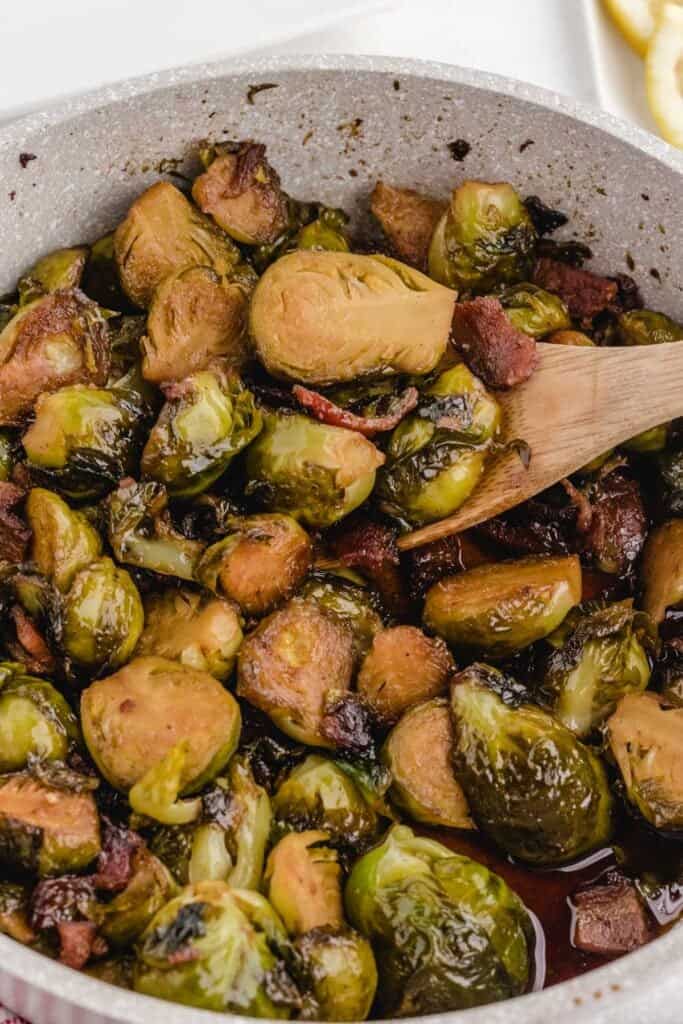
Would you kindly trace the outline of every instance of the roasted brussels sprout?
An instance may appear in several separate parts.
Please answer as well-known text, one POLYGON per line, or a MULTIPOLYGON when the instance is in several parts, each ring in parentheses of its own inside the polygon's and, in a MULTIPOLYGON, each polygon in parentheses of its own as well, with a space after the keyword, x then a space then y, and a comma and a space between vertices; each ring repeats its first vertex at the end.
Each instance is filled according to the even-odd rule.
POLYGON ((281 831, 290 829, 295 831, 322 830, 336 843, 366 845, 376 837, 378 825, 378 817, 349 773, 330 759, 312 753, 295 767, 277 790, 271 802, 277 828, 281 831))
POLYGON ((476 823, 505 850, 522 861, 539 865, 557 865, 573 860, 610 840, 612 825, 612 799, 603 765, 598 755, 548 713, 528 703, 499 671, 476 663, 454 677, 451 693, 451 709, 454 726, 453 762, 455 774, 466 795, 476 823))
MULTIPOLYGON (((219 791, 225 786, 229 820, 223 834, 223 844, 228 853, 229 868, 224 878, 233 888, 259 890, 261 886, 266 851, 271 829, 271 804, 267 792, 256 783, 247 758, 239 755, 230 762, 227 781, 218 780, 217 786, 219 791)), ((189 866, 189 881, 194 882, 200 880, 202 854, 200 838, 195 834, 189 866)), ((215 825, 204 826, 210 828, 222 827, 219 814, 215 825)), ((204 804, 211 808, 211 799, 205 795, 204 804)), ((210 866, 211 856, 207 857, 204 866, 210 866)))
POLYGON ((191 204, 180 191, 168 182, 161 181, 150 187, 135 200, 122 223, 117 228, 114 234, 114 252, 121 283, 126 294, 135 305, 145 308, 150 304, 156 288, 171 274, 193 266, 209 267, 219 276, 229 275, 239 260, 239 252, 233 242, 206 217, 191 204))
POLYGON ((101 386, 106 383, 110 358, 106 323, 98 307, 77 289, 53 292, 22 307, 0 332, 0 426, 17 425, 30 413, 35 402, 39 397, 71 384, 90 383, 101 386))
POLYGON ((166 403, 150 433, 142 455, 141 468, 144 475, 164 483, 170 495, 191 497, 208 488, 227 468, 234 457, 257 436, 262 426, 262 417, 251 394, 236 376, 215 370, 200 372, 166 388, 166 403))
POLYGON ((683 521, 679 519, 671 519, 657 527, 649 536, 645 546, 642 567, 644 589, 642 605, 645 612, 658 624, 664 619, 668 607, 676 607, 683 602, 683 521))
POLYGON ((280 178, 265 157, 266 146, 246 140, 239 143, 226 143, 204 147, 199 153, 207 171, 195 179, 192 189, 193 199, 205 214, 210 214, 219 226, 238 242, 249 245, 261 245, 275 242, 288 226, 288 214, 287 199, 280 186, 280 178))
POLYGON ((234 518, 230 523, 228 535, 207 549, 197 566, 196 577, 204 586, 233 600, 249 615, 263 615, 293 594, 310 568, 312 560, 312 545, 309 536, 292 517, 282 514, 264 514, 234 518))
POLYGON ((673 707, 662 696, 649 692, 624 696, 607 723, 606 733, 609 746, 620 771, 628 799, 651 825, 663 831, 683 829, 683 708, 673 707))
POLYGON ((417 705, 408 710, 389 734, 383 749, 383 757, 391 773, 393 781, 390 791, 391 800, 415 821, 428 825, 466 829, 474 828, 470 815, 467 800, 453 772, 452 762, 453 748, 453 732, 447 700, 436 698, 417 705))
POLYGON ((164 486, 154 481, 139 484, 126 478, 107 500, 108 538, 115 556, 119 561, 166 575, 193 581, 196 567, 205 545, 198 541, 189 540, 174 529, 167 511, 167 494, 164 486))
POLYGON ((555 717, 580 737, 586 737, 612 713, 618 701, 624 694, 641 691, 647 687, 651 673, 651 660, 657 641, 656 627, 646 614, 634 611, 630 599, 604 606, 590 604, 572 610, 546 641, 551 651, 544 665, 543 688, 550 700, 555 717))
POLYGON ((246 452, 245 466, 248 481, 244 492, 265 510, 287 513, 310 527, 317 528, 329 526, 351 512, 367 498, 375 484, 375 471, 384 462, 384 456, 371 442, 355 431, 316 422, 303 415, 282 413, 264 414, 264 428, 246 452))
POLYGON ((84 870, 100 852, 100 837, 99 820, 94 799, 90 792, 61 789, 40 781, 31 774, 21 773, 3 777, 0 781, 0 860, 9 866, 35 872, 41 877, 84 870))
POLYGON ((500 410, 496 401, 463 363, 443 372, 424 392, 421 405, 392 432, 387 453, 387 460, 378 477, 377 494, 385 511, 412 524, 426 523, 449 516, 466 500, 478 482, 483 471, 488 447, 500 426, 500 410))
POLYGON ((669 423, 664 423, 634 436, 620 446, 630 451, 645 454, 657 453, 663 451, 666 447, 668 437, 669 423))
POLYGON ((371 212, 377 219, 396 256, 421 270, 426 269, 427 256, 432 235, 445 209, 445 203, 423 195, 411 189, 393 187, 380 180, 376 184, 371 195, 370 204, 371 212))
POLYGON ((26 944, 32 943, 36 938, 35 934, 28 921, 29 893, 24 885, 4 881, 0 886, 0 933, 8 935, 16 941, 26 944))
POLYGON ((57 250, 40 259, 27 273, 20 278, 18 283, 19 305, 23 306, 48 293, 79 287, 88 255, 88 248, 81 246, 57 250))
POLYGON ((0 429, 0 482, 5 482, 9 480, 11 475, 12 469, 15 459, 15 445, 11 433, 0 429))
POLYGON ((325 844, 330 838, 326 831, 309 830, 287 835, 276 844, 269 855, 264 879, 268 898, 290 934, 301 935, 315 928, 324 927, 340 928, 344 922, 341 887, 341 871, 336 851, 325 844))
POLYGON ((573 325, 568 310, 560 297, 530 283, 521 284, 508 286, 497 296, 503 307, 507 318, 514 327, 539 340, 552 332, 568 331, 573 325))
POLYGON ((144 601, 144 626, 136 648, 136 655, 157 655, 209 674, 222 681, 228 679, 232 672, 237 654, 243 638, 239 615, 230 603, 218 597, 210 597, 193 591, 173 588, 148 595, 144 601))
POLYGON ((314 571, 300 590, 300 596, 317 604, 320 609, 341 623, 351 632, 353 640, 354 658, 359 660, 367 653, 375 637, 383 628, 383 622, 378 609, 377 595, 364 586, 360 578, 349 578, 340 573, 332 572, 314 571))
POLYGON ((471 859, 453 853, 439 843, 415 836, 408 827, 394 826, 382 843, 356 862, 346 886, 345 906, 352 923, 374 943, 379 977, 377 1008, 383 1016, 402 1016, 467 1008, 522 994, 526 989, 530 972, 529 944, 532 936, 531 922, 522 903, 499 876, 471 859))
POLYGON ((182 380, 189 375, 206 369, 218 362, 236 369, 242 368, 248 354, 246 323, 248 300, 251 289, 248 277, 244 274, 228 281, 219 277, 209 266, 192 266, 170 275, 159 284, 150 303, 146 335, 141 339, 144 379, 157 383, 182 380))
POLYGON ((316 250, 349 252, 349 245, 343 230, 349 218, 340 209, 323 209, 320 213, 318 218, 301 228, 297 237, 297 249, 316 250))
POLYGON ((387 257, 300 250, 280 258, 267 269, 254 291, 250 311, 250 330, 258 357, 272 375, 315 385, 333 384, 373 375, 430 373, 446 351, 455 295, 416 270, 387 257))
POLYGON ((125 663, 132 655, 143 628, 144 616, 142 602, 136 587, 127 571, 117 566, 110 558, 102 558, 77 573, 65 597, 61 641, 63 649, 71 661, 81 668, 96 673, 106 669, 114 669, 125 663))
POLYGON ((26 675, 21 665, 0 662, 0 773, 14 772, 25 768, 31 758, 36 757, 44 761, 65 760, 71 745, 79 743, 80 733, 77 720, 63 696, 48 681, 26 675))
POLYGON ((428 637, 415 626, 403 625, 377 632, 359 671, 356 687, 381 722, 390 723, 398 720, 405 711, 417 704, 446 692, 448 679, 455 666, 443 640, 428 637))
POLYGON ((428 257, 429 273, 435 279, 452 288, 475 293, 489 292, 496 285, 524 280, 530 271, 537 235, 528 211, 511 185, 504 183, 491 184, 486 182, 469 180, 460 185, 453 193, 447 210, 434 231, 428 257))
POLYGON ((617 338, 622 345, 648 345, 674 342, 683 340, 683 325, 676 322, 664 314, 645 309, 635 309, 620 314, 617 320, 617 338))
POLYGON ((108 903, 98 905, 95 911, 95 918, 99 932, 110 946, 126 948, 140 936, 156 913, 172 898, 176 895, 177 889, 172 877, 162 862, 142 845, 132 856, 131 876, 125 888, 108 903))
POLYGON ((295 597, 280 609, 264 619, 254 631, 246 637, 238 655, 237 694, 266 713, 283 732, 300 742, 318 746, 334 746, 322 733, 328 694, 336 695, 349 689, 354 661, 353 639, 350 630, 318 607, 315 602, 295 597))
POLYGON ((286 974, 280 953, 286 949, 286 934, 280 920, 264 898, 255 892, 231 889, 225 883, 212 881, 189 886, 157 913, 140 940, 133 984, 136 991, 200 1008, 270 1018, 287 1018, 290 1014, 286 994, 291 995, 292 983, 286 974))
POLYGON ((51 581, 58 590, 67 592, 77 573, 99 558, 102 548, 100 535, 83 514, 72 509, 54 492, 42 488, 33 488, 26 499, 26 516, 32 531, 31 560, 41 574, 51 581))
POLYGON ((167 754, 185 740, 190 744, 181 767, 180 792, 194 793, 219 773, 234 752, 238 742, 241 724, 239 708, 234 698, 210 675, 162 658, 149 656, 134 659, 113 675, 94 683, 84 691, 81 702, 81 719, 84 737, 91 755, 102 774, 114 787, 125 792, 138 782, 167 754))
POLYGON ((581 568, 577 556, 555 557, 531 556, 520 560, 482 565, 436 583, 427 593, 423 613, 425 625, 440 635, 453 647, 459 650, 484 652, 488 657, 504 657, 550 634, 581 599, 581 568))
POLYGON ((127 314, 135 309, 122 290, 114 253, 114 232, 101 237, 91 245, 81 283, 82 291, 106 310, 114 310, 127 314))
POLYGON ((316 928, 299 937, 294 944, 295 968, 300 986, 304 989, 303 1002, 299 1016, 301 1020, 358 1021, 366 1019, 373 1003, 377 987, 377 969, 372 948, 369 942, 357 932, 347 927, 337 928, 316 928))
POLYGON ((589 336, 582 332, 569 329, 570 330, 561 330, 554 332, 551 336, 546 339, 548 343, 582 347, 591 347, 595 344, 589 336))

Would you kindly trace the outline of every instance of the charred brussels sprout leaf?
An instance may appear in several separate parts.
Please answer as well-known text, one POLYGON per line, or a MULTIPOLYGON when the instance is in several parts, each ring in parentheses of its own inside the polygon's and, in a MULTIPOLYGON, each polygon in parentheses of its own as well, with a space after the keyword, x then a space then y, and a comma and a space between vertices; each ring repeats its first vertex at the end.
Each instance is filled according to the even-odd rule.
POLYGON ((660 623, 665 617, 667 608, 679 606, 683 600, 683 522, 679 519, 671 519, 656 528, 649 536, 645 546, 642 569, 644 587, 643 602, 644 611, 651 616, 655 623, 660 623))
POLYGON ((439 638, 428 637, 415 626, 403 625, 384 630, 376 634, 360 669, 357 680, 357 689, 383 723, 391 723, 399 719, 404 712, 421 702, 446 693, 448 677, 454 670, 454 665, 445 643, 439 638))
POLYGON ((134 812, 166 825, 184 825, 197 819, 201 812, 201 798, 178 800, 187 772, 186 765, 190 758, 190 743, 186 738, 174 745, 154 764, 145 773, 131 788, 128 795, 130 806, 134 812))
POLYGON ((77 573, 65 598, 61 641, 64 651, 77 666, 94 673, 119 667, 131 657, 143 627, 144 615, 142 603, 138 591, 129 574, 108 558, 102 558, 77 573))
POLYGON ((80 732, 77 720, 63 696, 46 680, 35 678, 24 673, 23 666, 11 663, 0 663, 0 773, 17 771, 26 767, 30 759, 37 758, 43 761, 65 761, 71 745, 80 743, 80 732))
POLYGON ((523 283, 505 288, 498 296, 507 318, 514 327, 539 340, 552 332, 568 331, 571 327, 572 321, 565 305, 559 297, 532 284, 523 283))
POLYGON ((523 904, 501 878, 470 858, 454 854, 439 843, 415 836, 407 827, 393 827, 384 842, 357 861, 346 886, 345 905, 352 923, 374 943, 379 977, 377 1010, 384 1016, 400 1016, 463 1009, 519 995, 525 991, 530 971, 528 946, 532 927, 523 904))
POLYGON ((77 573, 99 558, 102 548, 102 541, 97 531, 82 513, 73 510, 57 495, 47 489, 34 488, 29 493, 26 503, 26 516, 32 531, 31 559, 40 573, 53 583, 58 590, 66 593, 77 573))
POLYGON ((39 260, 18 282, 19 304, 22 306, 49 293, 64 289, 75 288, 79 286, 88 254, 88 247, 75 247, 57 250, 39 260))
POLYGON ((281 918, 290 934, 299 936, 317 927, 340 928, 344 922, 341 889, 341 871, 336 851, 325 844, 329 837, 325 831, 311 830, 290 834, 279 840, 269 855, 265 876, 266 891, 270 902, 281 918))
POLYGON ((126 948, 140 936, 156 913, 176 894, 177 888, 170 874, 159 859, 143 846, 134 852, 131 865, 132 873, 126 887, 108 903, 98 906, 94 914, 99 932, 109 944, 117 948, 126 948))
POLYGON ((676 322, 664 314, 644 309, 639 309, 622 313, 617 319, 617 338, 622 345, 648 345, 674 342, 683 340, 683 325, 676 322))
POLYGON ((455 736, 453 762, 457 779, 463 787, 476 823, 512 856, 532 864, 549 865, 566 863, 610 840, 612 824, 612 800, 603 764, 595 752, 577 739, 573 733, 546 712, 503 690, 507 703, 496 691, 505 682, 495 669, 476 664, 455 676, 450 696, 455 736))
POLYGON ((466 181, 453 192, 448 209, 437 226, 432 239, 428 259, 430 276, 450 287, 473 293, 485 293, 498 284, 513 283, 524 279, 529 273, 537 238, 537 234, 528 211, 511 185, 504 183, 493 184, 472 180, 466 181))
POLYGON ((248 481, 244 492, 265 510, 287 513, 308 526, 318 528, 329 526, 354 510, 368 497, 374 485, 376 469, 384 462, 384 456, 373 444, 357 432, 316 422, 303 415, 282 413, 264 414, 264 429, 247 450, 245 464, 248 481))

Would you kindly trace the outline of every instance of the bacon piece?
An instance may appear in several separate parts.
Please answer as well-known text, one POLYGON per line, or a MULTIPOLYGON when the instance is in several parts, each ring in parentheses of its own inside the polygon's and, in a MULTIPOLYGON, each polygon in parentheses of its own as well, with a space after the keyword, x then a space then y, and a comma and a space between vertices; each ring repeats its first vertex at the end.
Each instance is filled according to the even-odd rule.
POLYGON ((618 470, 609 473, 600 479, 590 494, 592 513, 591 524, 585 540, 586 551, 592 555, 597 568, 604 572, 620 576, 628 575, 632 571, 646 539, 648 523, 638 483, 618 470))
POLYGON ((379 180, 373 190, 370 201, 371 211, 379 222, 385 235, 398 258, 422 270, 426 268, 428 252, 431 239, 438 222, 446 208, 446 204, 423 195, 411 189, 394 187, 379 180))
POLYGON ((536 264, 533 275, 533 283, 559 296, 567 307, 571 316, 585 324, 589 324, 595 316, 610 306, 615 300, 620 289, 617 282, 590 272, 547 257, 541 257, 536 264))
POLYGON ((572 898, 575 909, 574 927, 572 941, 577 948, 585 952, 607 956, 615 956, 628 952, 645 944, 653 937, 648 913, 635 888, 628 880, 618 877, 613 879, 608 877, 607 884, 597 884, 576 892, 572 898))
POLYGON ((347 428, 360 433, 367 437, 372 437, 378 433, 393 430, 407 414, 417 406, 420 392, 414 387, 409 387, 400 395, 394 405, 393 411, 384 416, 374 417, 363 417, 340 407, 319 393, 308 389, 300 385, 294 385, 292 393, 300 404, 310 412, 316 419, 329 425, 347 428))
POLYGON ((20 562, 24 559, 27 545, 31 537, 31 529, 11 510, 22 501, 25 496, 25 490, 13 483, 2 481, 0 485, 0 561, 6 561, 15 563, 20 562))
POLYGON ((590 502, 584 493, 575 487, 569 479, 563 478, 560 482, 575 509, 577 513, 576 526, 578 531, 583 534, 588 532, 591 525, 593 513, 590 502))
POLYGON ((44 638, 36 625, 20 605, 14 605, 10 610, 9 614, 14 624, 18 643, 10 645, 16 658, 23 663, 28 670, 39 675, 49 674, 55 670, 57 663, 44 638))
POLYGON ((361 518, 349 525, 345 524, 341 532, 331 539, 331 547, 334 553, 346 567, 356 569, 367 577, 377 588, 388 610, 401 617, 405 616, 410 608, 400 568, 399 552, 397 545, 397 531, 387 526, 372 522, 361 518))
POLYGON ((484 563, 489 560, 473 539, 472 534, 466 531, 460 534, 448 536, 411 550, 405 553, 406 576, 409 581, 411 596, 417 600, 421 600, 428 589, 442 578, 453 575, 484 563))
POLYGON ((107 952, 107 944, 97 933, 95 924, 89 921, 61 921, 56 926, 61 946, 59 958, 61 963, 78 970, 82 969, 93 955, 100 956, 107 952))
POLYGON ((455 304, 452 328, 452 337, 455 347, 462 355, 469 368, 489 386, 495 388, 511 388, 528 379, 538 365, 538 354, 535 340, 513 326, 508 319, 499 301, 491 297, 479 297, 469 301, 455 304))
POLYGON ((133 874, 133 859, 136 852, 145 844, 139 834, 129 829, 115 825, 107 818, 102 816, 103 829, 102 848, 97 861, 97 871, 92 877, 92 881, 97 889, 115 892, 125 889, 133 874))

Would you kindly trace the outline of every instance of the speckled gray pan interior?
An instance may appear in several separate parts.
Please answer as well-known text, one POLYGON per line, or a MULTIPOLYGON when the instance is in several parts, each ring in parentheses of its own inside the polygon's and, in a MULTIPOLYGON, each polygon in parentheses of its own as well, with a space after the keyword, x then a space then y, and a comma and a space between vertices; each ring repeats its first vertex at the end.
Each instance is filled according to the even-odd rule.
MULTIPOLYGON (((503 179, 564 209, 572 218, 566 234, 590 241, 596 270, 631 272, 639 279, 648 305, 683 318, 683 156, 645 133, 555 95, 501 78, 437 64, 382 59, 333 57, 196 66, 123 83, 0 128, 0 294, 12 287, 19 273, 39 255, 57 246, 94 239, 117 223, 131 199, 164 172, 191 173, 193 145, 201 138, 251 137, 264 141, 288 191, 297 197, 316 197, 361 214, 376 177, 445 195, 463 176, 503 179), (454 162, 447 143, 464 138, 472 147, 463 162, 454 162), (276 87, 250 94, 250 87, 265 83, 276 87)), ((643 949, 571 982, 509 1002, 432 1019, 463 1024, 679 1024, 683 1021, 683 928, 677 928, 643 949)), ((135 995, 87 978, 0 936, 0 1000, 38 1024, 210 1024, 217 1015, 135 995)))

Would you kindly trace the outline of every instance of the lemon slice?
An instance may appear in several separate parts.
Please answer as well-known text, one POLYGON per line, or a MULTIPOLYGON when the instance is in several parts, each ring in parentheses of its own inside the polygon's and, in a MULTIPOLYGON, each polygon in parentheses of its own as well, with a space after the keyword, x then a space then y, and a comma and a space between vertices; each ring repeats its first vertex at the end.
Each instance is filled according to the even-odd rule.
POLYGON ((645 56, 650 39, 654 33, 658 14, 665 0, 603 0, 605 7, 624 38, 639 55, 645 56))
POLYGON ((662 7, 655 31, 648 48, 646 62, 646 84, 648 101, 653 115, 663 137, 673 145, 683 149, 683 7, 667 1, 662 7))

